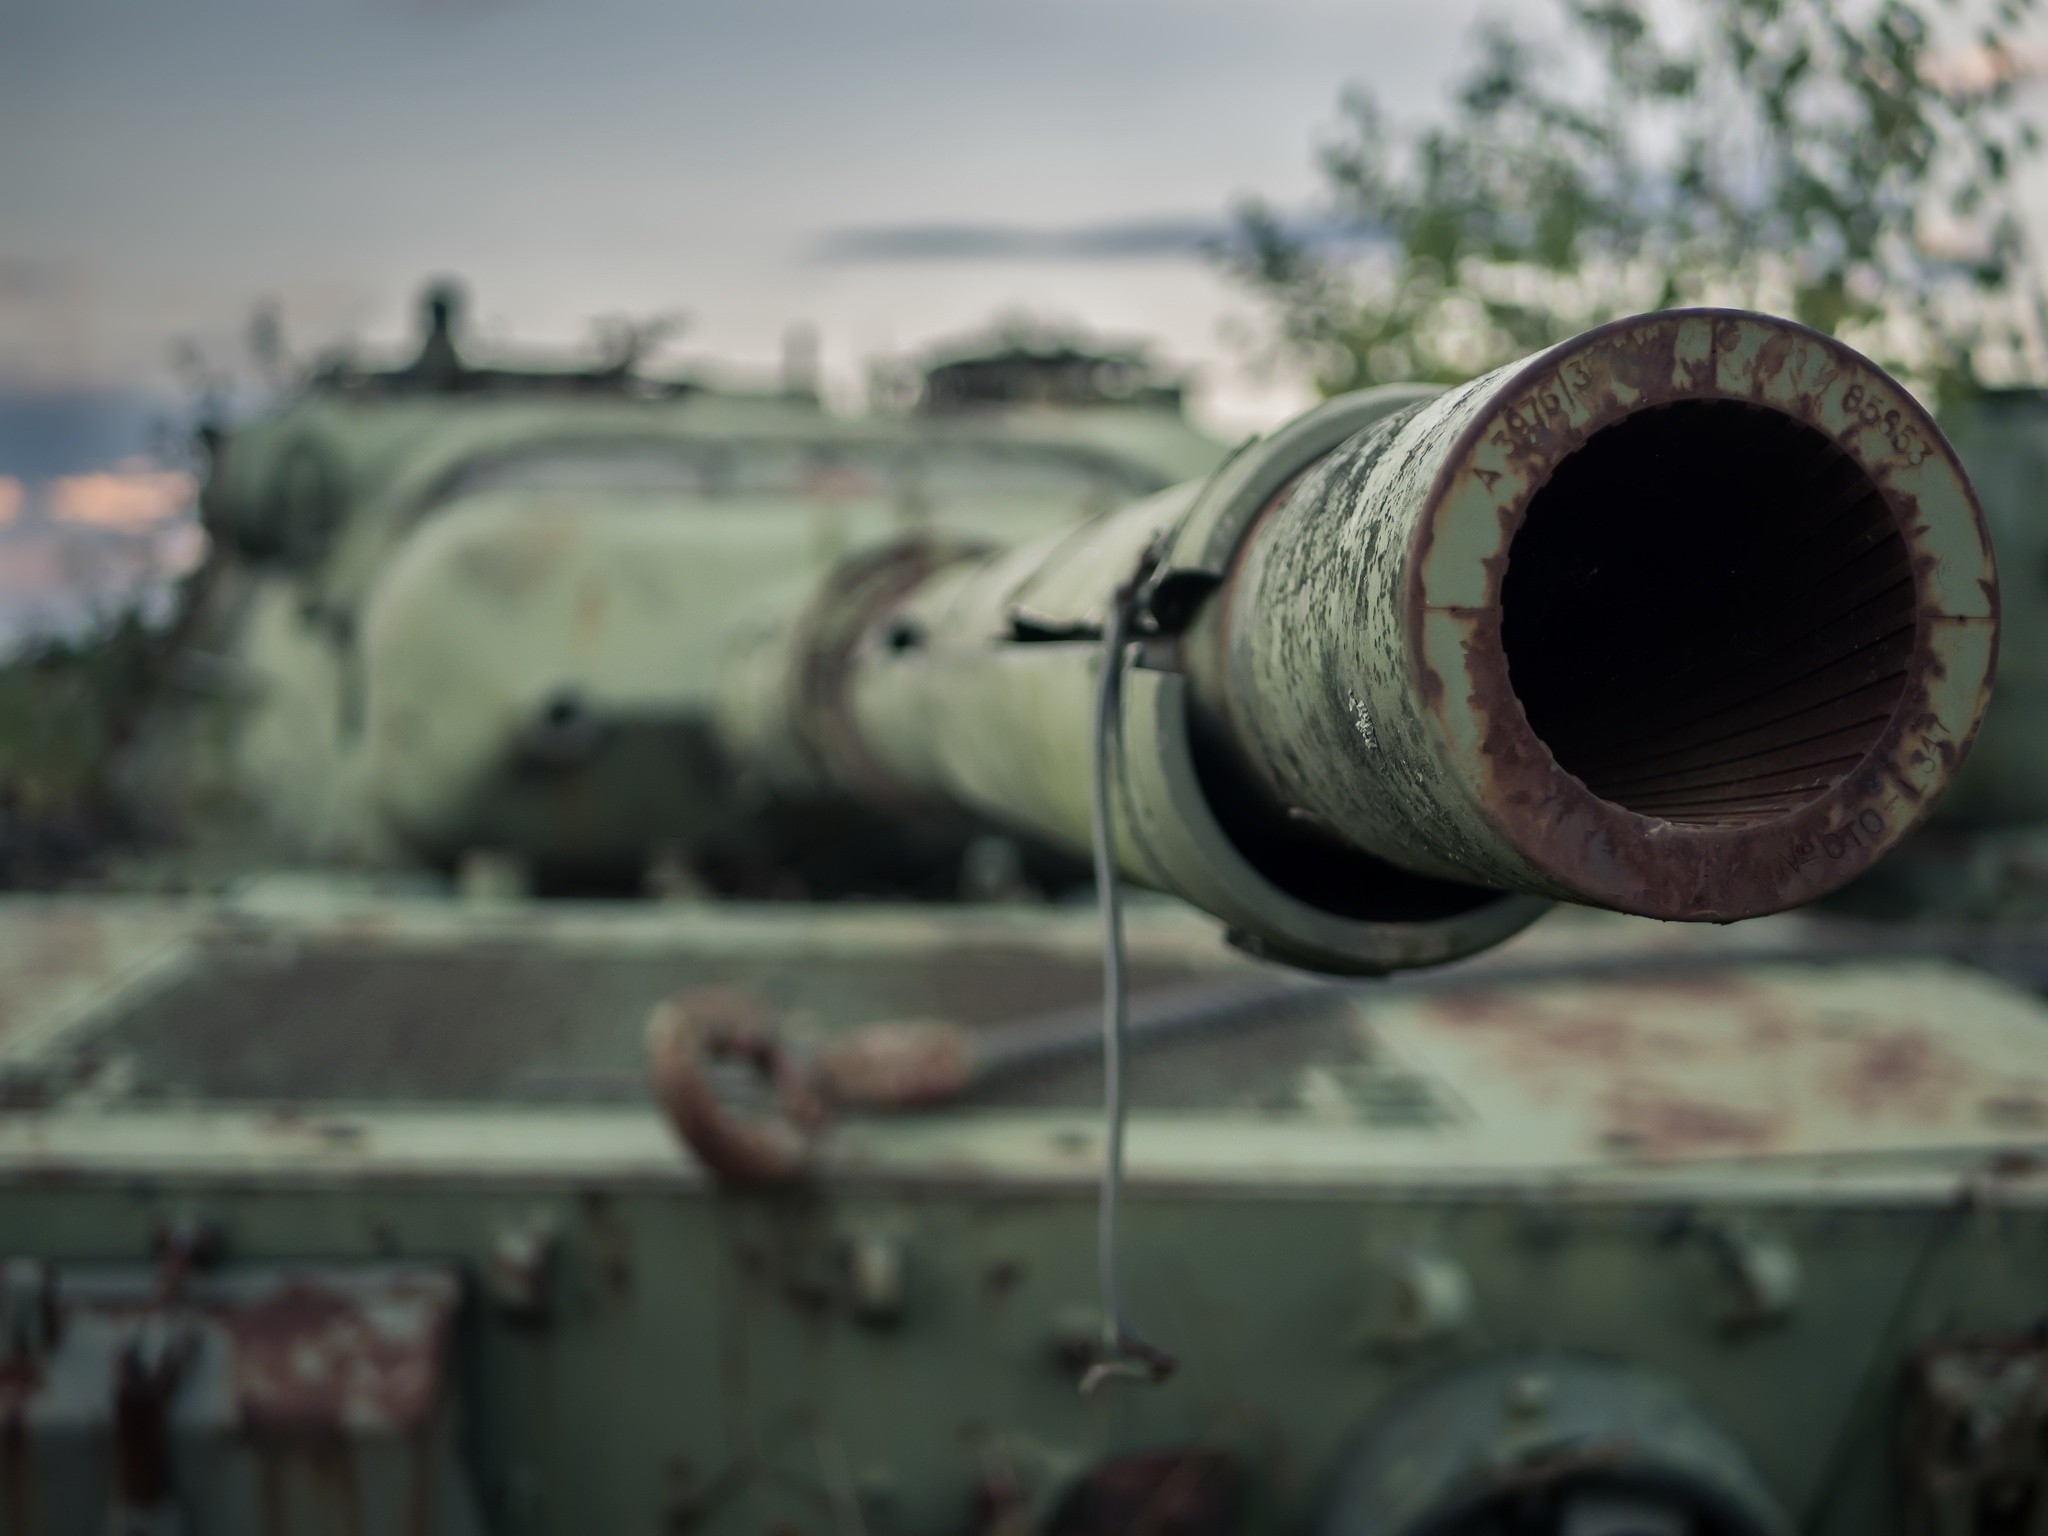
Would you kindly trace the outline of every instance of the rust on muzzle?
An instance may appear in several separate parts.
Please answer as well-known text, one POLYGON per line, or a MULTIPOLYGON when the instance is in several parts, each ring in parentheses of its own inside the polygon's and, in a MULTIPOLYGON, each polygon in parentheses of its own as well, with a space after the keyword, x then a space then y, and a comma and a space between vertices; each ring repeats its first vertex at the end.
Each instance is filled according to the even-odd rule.
POLYGON ((1416 876, 1675 919, 1727 921, 1797 906, 1849 882, 1919 822, 1961 762, 1986 702, 1996 651, 1998 592, 1983 518, 1955 454, 1925 410, 1890 376, 1842 344, 1791 323, 1746 313, 1683 310, 1622 321, 1379 420, 1299 473, 1250 526, 1188 644, 1195 707, 1235 789, 1279 806, 1335 849, 1360 850, 1416 876))

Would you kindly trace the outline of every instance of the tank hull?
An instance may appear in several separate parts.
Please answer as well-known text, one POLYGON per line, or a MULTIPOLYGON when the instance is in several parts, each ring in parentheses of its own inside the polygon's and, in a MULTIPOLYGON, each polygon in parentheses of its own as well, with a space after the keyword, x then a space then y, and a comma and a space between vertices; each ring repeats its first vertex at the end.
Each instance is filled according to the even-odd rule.
MULTIPOLYGON (((0 1225, 16 1308, 46 1284, 63 1326, 5 1384, 0 1503, 17 1530, 64 1530, 63 1511, 116 1498, 140 1434, 88 1342, 200 1328, 244 1396, 237 1416, 199 1370, 166 1393, 163 1499, 208 1530, 282 1529, 266 1511, 419 1511, 411 1530, 1090 1530, 1137 1487, 1201 1530, 1323 1530, 1354 1447, 1429 1383, 1512 1361, 1621 1361, 1677 1391, 1730 1440, 1771 1517, 1815 1536, 1913 1530, 1895 1488, 1959 1498, 1950 1447, 1912 1440, 1927 1361, 1969 1382, 1986 1339, 2029 1361, 2048 1246, 2048 1179, 2036 1154, 2048 1115, 2048 1013, 2023 989, 1896 938, 1883 958, 1853 952, 1853 930, 1777 918, 1731 932, 1564 918, 1420 991, 1346 985, 1322 1008, 1140 1054, 1125 1265, 1131 1303, 1187 1362, 1171 1384, 1083 1400, 1075 1382, 1094 1345, 1094 1188, 1101 1133, 1087 1061, 1056 1064, 946 1111, 836 1121, 806 1185, 752 1195, 718 1188, 673 1142, 649 1096, 635 1026, 643 1003, 706 983, 752 986, 795 1028, 827 1036, 880 1019, 943 1016, 984 1032, 1087 1002, 1097 981, 1088 919, 1042 911, 717 909, 307 900, 228 904, 9 902, 0 911, 10 981, 0 1051, 0 1225), (373 1329, 313 1333, 325 1371, 286 1411, 261 1394, 263 1353, 329 1315, 235 1310, 267 1292, 360 1297, 371 1320, 440 1285, 460 1301, 398 1354, 373 1329)), ((1137 995, 1272 976, 1178 913, 1141 906, 1130 925, 1137 995)))

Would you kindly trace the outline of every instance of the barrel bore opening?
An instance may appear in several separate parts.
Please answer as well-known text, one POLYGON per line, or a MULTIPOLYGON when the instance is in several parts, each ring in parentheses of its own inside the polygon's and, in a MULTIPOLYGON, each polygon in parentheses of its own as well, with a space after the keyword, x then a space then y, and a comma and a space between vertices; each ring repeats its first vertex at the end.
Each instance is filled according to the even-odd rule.
POLYGON ((1637 814, 1691 825, 1730 826, 1763 823, 1814 801, 1853 769, 1882 735, 1907 684, 1917 637, 1911 552, 1880 486, 1824 433, 1789 416, 1737 402, 1689 401, 1645 410, 1601 431, 1559 464, 1535 496, 1511 545, 1501 597, 1502 641, 1513 687, 1536 737, 1596 796, 1637 814))

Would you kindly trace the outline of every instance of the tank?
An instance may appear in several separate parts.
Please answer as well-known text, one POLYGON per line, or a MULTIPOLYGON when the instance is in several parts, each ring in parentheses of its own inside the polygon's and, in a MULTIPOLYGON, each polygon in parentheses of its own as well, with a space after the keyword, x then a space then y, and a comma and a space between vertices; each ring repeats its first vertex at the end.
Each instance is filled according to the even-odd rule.
POLYGON ((2048 1250, 2048 1019, 2028 930, 1874 925, 1810 908, 1856 899, 1962 772, 1997 662, 1999 603, 1987 525, 1954 448, 1902 386, 1835 341, 1758 314, 1687 310, 1622 321, 1453 390, 1385 389, 1333 400, 1226 456, 1125 375, 1042 348, 955 361, 920 413, 850 425, 797 398, 745 399, 462 364, 446 306, 411 368, 336 375, 221 449, 205 506, 222 557, 177 644, 217 676, 168 684, 120 777, 165 830, 147 878, 178 862, 200 893, 16 896, 0 907, 1 1522, 11 1531, 1319 1532, 1319 1536, 1990 1536, 2048 1519, 2048 1362, 2039 1279, 2048 1250), (1102 1110, 1103 993, 1127 993, 1129 1137, 1102 1110), (1109 1286, 1098 1271, 1098 1178, 1117 1145, 1124 1164, 1109 1286), (1150 1371, 1106 1374, 1127 1325, 1155 1347, 1150 1371), (1085 898, 1092 860, 1122 931, 1085 898))

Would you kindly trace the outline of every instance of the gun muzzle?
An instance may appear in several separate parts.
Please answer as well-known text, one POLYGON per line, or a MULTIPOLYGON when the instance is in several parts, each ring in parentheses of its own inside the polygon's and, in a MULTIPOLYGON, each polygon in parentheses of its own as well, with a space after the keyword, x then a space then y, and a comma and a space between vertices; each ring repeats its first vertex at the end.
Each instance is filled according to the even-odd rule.
POLYGON ((1614 323, 1448 392, 1372 391, 1328 403, 1237 455, 1205 485, 1164 494, 1046 548, 951 561, 880 601, 856 623, 809 624, 808 633, 863 634, 850 666, 808 662, 811 768, 842 786, 953 800, 1071 845, 1086 844, 1087 694, 1111 595, 1151 551, 1140 657, 1127 690, 1120 775, 1123 867, 1224 917, 1255 947, 1322 969, 1377 970, 1450 958, 1497 940, 1554 898, 1668 919, 1726 921, 1798 906, 1850 881, 1922 819, 1963 758, 1985 703, 1996 651, 1997 587, 1985 525, 1958 460, 1930 417, 1894 379, 1842 344, 1787 322, 1740 312, 1682 310, 1614 323))

